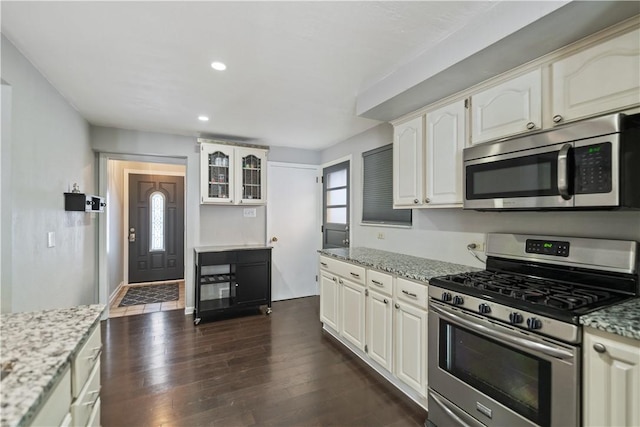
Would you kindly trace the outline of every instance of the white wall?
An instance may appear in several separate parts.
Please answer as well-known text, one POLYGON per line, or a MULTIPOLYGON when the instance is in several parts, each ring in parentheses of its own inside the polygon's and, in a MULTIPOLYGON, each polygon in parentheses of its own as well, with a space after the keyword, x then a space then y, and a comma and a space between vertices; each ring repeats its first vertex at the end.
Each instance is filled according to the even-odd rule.
MULTIPOLYGON (((10 278, 4 273, 8 270, 3 266, 3 288, 11 286, 11 311, 28 311, 93 303, 97 301, 96 264, 96 237, 95 214, 64 211, 64 192, 69 190, 72 183, 78 183, 81 191, 92 194, 95 190, 94 165, 95 158, 89 142, 89 125, 80 115, 14 46, 2 35, 2 79, 12 87, 12 107, 10 153, 10 169, 2 168, 3 186, 6 180, 11 183, 11 193, 2 192, 3 231, 2 235, 3 249, 8 242, 11 253, 10 278), (47 232, 55 232, 56 247, 47 248, 47 232)), ((7 151, 3 145, 3 163, 7 151)))
POLYGON ((12 88, 3 81, 1 87, 1 114, 2 118, 0 148, 0 260, 0 313, 4 313, 11 312, 12 299, 11 282, 11 238, 2 239, 2 237, 11 235, 10 218, 11 182, 10 178, 11 172, 11 122, 12 88))
POLYGON ((354 196, 352 234, 352 247, 362 246, 462 264, 481 267, 480 263, 467 252, 466 245, 472 242, 482 242, 486 232, 499 232, 604 238, 640 241, 640 211, 542 212, 480 212, 457 209, 413 209, 413 227, 409 229, 360 225, 362 214, 362 152, 387 144, 392 142, 392 125, 382 124, 370 130, 355 136, 322 152, 321 158, 322 164, 349 154, 353 155, 352 170, 352 189, 354 196), (385 239, 381 240, 377 237, 379 233, 384 233, 385 239))

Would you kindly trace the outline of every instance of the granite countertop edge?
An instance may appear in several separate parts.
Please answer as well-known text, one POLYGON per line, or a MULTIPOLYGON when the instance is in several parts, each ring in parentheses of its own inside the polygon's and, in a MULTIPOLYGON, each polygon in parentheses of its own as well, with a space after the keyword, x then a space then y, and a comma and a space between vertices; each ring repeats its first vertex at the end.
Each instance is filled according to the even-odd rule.
POLYGON ((351 262, 358 265, 394 274, 407 279, 427 282, 434 277, 473 271, 482 270, 475 267, 408 255, 368 248, 340 248, 338 249, 325 249, 317 250, 320 254, 344 261, 351 262))
POLYGON ((581 316, 579 320, 581 325, 625 337, 640 341, 640 298, 635 298, 625 302, 604 308, 600 310, 581 316))
MULTIPOLYGON (((29 424, 49 397, 60 379, 70 366, 72 360, 87 341, 95 326, 99 325, 105 306, 101 304, 94 304, 70 308, 45 310, 38 312, 10 313, 1 315, 2 324, 2 353, 0 357, 3 367, 7 361, 19 367, 15 373, 11 372, 2 381, 0 427, 21 427, 29 424), (38 332, 37 325, 25 324, 31 320, 60 315, 67 323, 60 328, 67 326, 73 333, 72 338, 50 335, 51 339, 64 341, 59 349, 49 352, 49 346, 44 339, 42 348, 25 350, 23 347, 33 343, 27 340, 16 344, 10 335, 25 332, 15 330, 16 326, 22 323, 32 332, 38 332), (88 317, 86 322, 73 322, 73 314, 82 310, 88 317), (28 381, 36 375, 40 381, 28 381), (70 342, 71 348, 64 346, 70 342), (75 330, 81 328, 81 333, 75 330), (17 358, 14 354, 21 354, 17 358)), ((51 326, 47 322, 46 327, 51 326)))
POLYGON ((200 253, 211 252, 225 252, 229 251, 252 250, 263 250, 272 249, 272 246, 267 245, 263 244, 250 244, 246 245, 225 245, 217 246, 213 245, 209 246, 198 246, 193 248, 196 254, 200 253))

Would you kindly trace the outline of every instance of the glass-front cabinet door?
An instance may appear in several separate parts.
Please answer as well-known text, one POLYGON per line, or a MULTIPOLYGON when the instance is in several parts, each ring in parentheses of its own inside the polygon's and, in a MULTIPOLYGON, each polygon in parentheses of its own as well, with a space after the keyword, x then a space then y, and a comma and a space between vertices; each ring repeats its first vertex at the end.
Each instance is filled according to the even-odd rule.
POLYGON ((201 144, 201 203, 223 203, 230 204, 234 202, 234 178, 233 174, 234 154, 234 148, 230 146, 207 144, 201 144))
POLYGON ((262 204, 266 202, 266 150, 247 148, 236 148, 236 159, 237 165, 236 180, 237 184, 236 193, 236 198, 240 204, 262 204))

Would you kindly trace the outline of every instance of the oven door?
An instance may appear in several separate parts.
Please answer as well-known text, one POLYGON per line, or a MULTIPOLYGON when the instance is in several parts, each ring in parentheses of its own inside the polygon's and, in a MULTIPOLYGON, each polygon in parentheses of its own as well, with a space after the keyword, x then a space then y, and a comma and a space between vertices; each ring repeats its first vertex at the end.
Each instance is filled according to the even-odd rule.
POLYGON ((429 395, 429 420, 437 426, 466 425, 507 426, 579 426, 579 348, 572 346, 553 342, 531 334, 504 326, 472 314, 431 300, 429 318, 429 368, 428 373, 429 395))
MULTIPOLYGON (((572 148, 572 143, 563 143, 544 147, 488 156, 464 162, 464 209, 495 209, 570 208, 574 207, 572 192, 573 177, 570 152, 572 148)), ((500 153, 500 149, 509 150, 508 141, 495 146, 496 152, 500 153)))

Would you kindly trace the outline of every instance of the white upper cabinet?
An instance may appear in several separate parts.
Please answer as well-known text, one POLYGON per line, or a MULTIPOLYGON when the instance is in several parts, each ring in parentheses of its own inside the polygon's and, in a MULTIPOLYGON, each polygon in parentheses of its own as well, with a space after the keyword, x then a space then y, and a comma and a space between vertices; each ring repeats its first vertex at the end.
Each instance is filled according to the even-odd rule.
POLYGON ((237 158, 238 167, 236 169, 236 200, 241 204, 262 204, 266 202, 266 196, 265 192, 266 188, 264 184, 266 180, 266 151, 262 150, 247 148, 236 148, 235 154, 237 158))
POLYGON ((414 207, 422 205, 423 197, 423 148, 424 144, 423 139, 423 115, 407 122, 395 126, 394 131, 393 156, 393 181, 394 207, 414 207))
POLYGON ((552 119, 554 123, 561 123, 610 111, 622 109, 640 104, 640 28, 582 51, 552 64, 552 119))
POLYGON ((227 145, 206 143, 201 143, 201 204, 224 204, 228 205, 249 204, 266 204, 266 150, 257 148, 235 147, 227 145))
POLYGON ((462 203, 462 181, 463 177, 462 166, 462 154, 466 141, 465 124, 466 111, 465 102, 461 100, 426 114, 426 146, 425 179, 426 196, 425 203, 429 206, 458 205, 462 203))
POLYGON ((472 143, 474 144, 542 128, 542 107, 541 70, 538 68, 525 74, 499 84, 476 94, 471 97, 472 115, 472 143))

